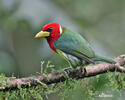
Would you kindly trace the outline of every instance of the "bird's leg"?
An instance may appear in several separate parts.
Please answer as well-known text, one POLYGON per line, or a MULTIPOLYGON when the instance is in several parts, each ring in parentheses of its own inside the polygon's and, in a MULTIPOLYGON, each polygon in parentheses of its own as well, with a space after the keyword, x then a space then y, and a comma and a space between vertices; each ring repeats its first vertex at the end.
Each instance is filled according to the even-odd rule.
POLYGON ((71 65, 70 67, 64 68, 63 71, 68 74, 69 74, 69 73, 72 68, 71 65))
POLYGON ((64 76, 66 79, 67 81, 69 79, 69 75, 70 71, 72 68, 71 66, 63 69, 64 76))

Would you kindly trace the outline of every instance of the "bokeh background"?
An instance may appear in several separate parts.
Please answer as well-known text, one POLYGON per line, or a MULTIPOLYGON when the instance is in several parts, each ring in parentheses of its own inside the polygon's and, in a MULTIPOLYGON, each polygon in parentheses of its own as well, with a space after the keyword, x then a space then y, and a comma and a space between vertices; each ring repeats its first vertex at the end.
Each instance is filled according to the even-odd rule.
POLYGON ((36 72, 40 72, 40 64, 41 60, 49 61, 53 64, 59 68, 67 66, 66 61, 61 58, 50 49, 45 39, 34 39, 35 34, 41 30, 43 25, 52 22, 57 22, 66 27, 74 31, 78 32, 82 35, 88 40, 92 47, 95 52, 100 55, 105 56, 112 57, 112 58, 125 53, 125 0, 31 0, 0 0, 0 72, 5 74, 9 76, 13 74, 18 77, 22 77, 36 74, 36 72))

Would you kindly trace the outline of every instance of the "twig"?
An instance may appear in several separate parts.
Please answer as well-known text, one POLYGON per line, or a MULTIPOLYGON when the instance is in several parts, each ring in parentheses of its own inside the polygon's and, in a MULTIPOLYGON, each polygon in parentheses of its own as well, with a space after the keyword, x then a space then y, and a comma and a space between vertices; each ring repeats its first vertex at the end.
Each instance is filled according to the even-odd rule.
MULTIPOLYGON (((82 67, 78 69, 70 70, 69 74, 68 74, 70 78, 71 78, 75 79, 74 78, 78 79, 82 78, 95 76, 101 74, 105 73, 109 71, 112 72, 116 71, 121 73, 125 73, 125 67, 124 69, 125 63, 125 55, 121 55, 114 60, 118 63, 114 64, 103 63, 94 65, 85 67, 82 67)), ((42 83, 39 82, 45 83, 47 85, 55 83, 62 82, 66 80, 64 76, 65 76, 63 72, 53 72, 55 73, 51 73, 46 76, 42 75, 29 77, 24 78, 12 79, 11 77, 9 81, 9 78, 6 82, 6 86, 4 87, 0 87, 0 91, 6 91, 14 89, 18 89, 18 85, 20 85, 23 89, 23 87, 27 87, 36 86, 42 83)))

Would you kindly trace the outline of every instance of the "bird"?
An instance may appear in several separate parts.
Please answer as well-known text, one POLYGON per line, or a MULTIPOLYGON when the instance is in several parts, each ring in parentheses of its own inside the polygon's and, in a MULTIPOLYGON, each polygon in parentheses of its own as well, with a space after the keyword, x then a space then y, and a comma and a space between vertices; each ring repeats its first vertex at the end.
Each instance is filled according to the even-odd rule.
POLYGON ((100 61, 112 64, 113 64, 117 63, 113 60, 109 58, 103 57, 96 54, 92 49, 88 41, 82 36, 79 33, 75 32, 74 32, 70 30, 65 27, 64 27, 58 23, 49 23, 42 27, 42 30, 35 35, 35 38, 44 38, 42 37, 46 38, 47 42, 48 42, 49 46, 53 51, 61 56, 69 63, 70 67, 75 68, 77 68, 79 66, 85 66, 89 64, 95 64, 95 62, 100 61))

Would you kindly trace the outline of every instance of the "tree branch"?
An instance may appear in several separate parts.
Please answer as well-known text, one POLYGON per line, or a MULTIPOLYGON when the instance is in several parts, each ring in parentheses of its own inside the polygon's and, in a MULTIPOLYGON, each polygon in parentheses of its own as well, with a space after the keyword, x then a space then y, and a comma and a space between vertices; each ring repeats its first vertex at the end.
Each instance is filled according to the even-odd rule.
MULTIPOLYGON (((69 75, 70 78, 80 79, 81 78, 90 77, 105 73, 109 71, 112 72, 116 71, 118 72, 125 73, 125 67, 124 69, 125 63, 125 55, 120 55, 120 56, 115 59, 114 59, 117 63, 115 64, 111 64, 105 63, 93 65, 92 66, 82 67, 78 69, 74 70, 70 70, 68 75, 69 75)), ((54 83, 62 82, 66 80, 64 76, 65 76, 63 72, 53 72, 55 73, 51 73, 46 76, 42 75, 29 77, 23 78, 12 79, 11 77, 6 80, 6 86, 4 87, 1 86, 0 89, 0 91, 5 91, 14 89, 18 89, 18 85, 20 85, 23 89, 23 87, 27 87, 36 86, 42 83, 45 83, 47 85, 54 83)))

